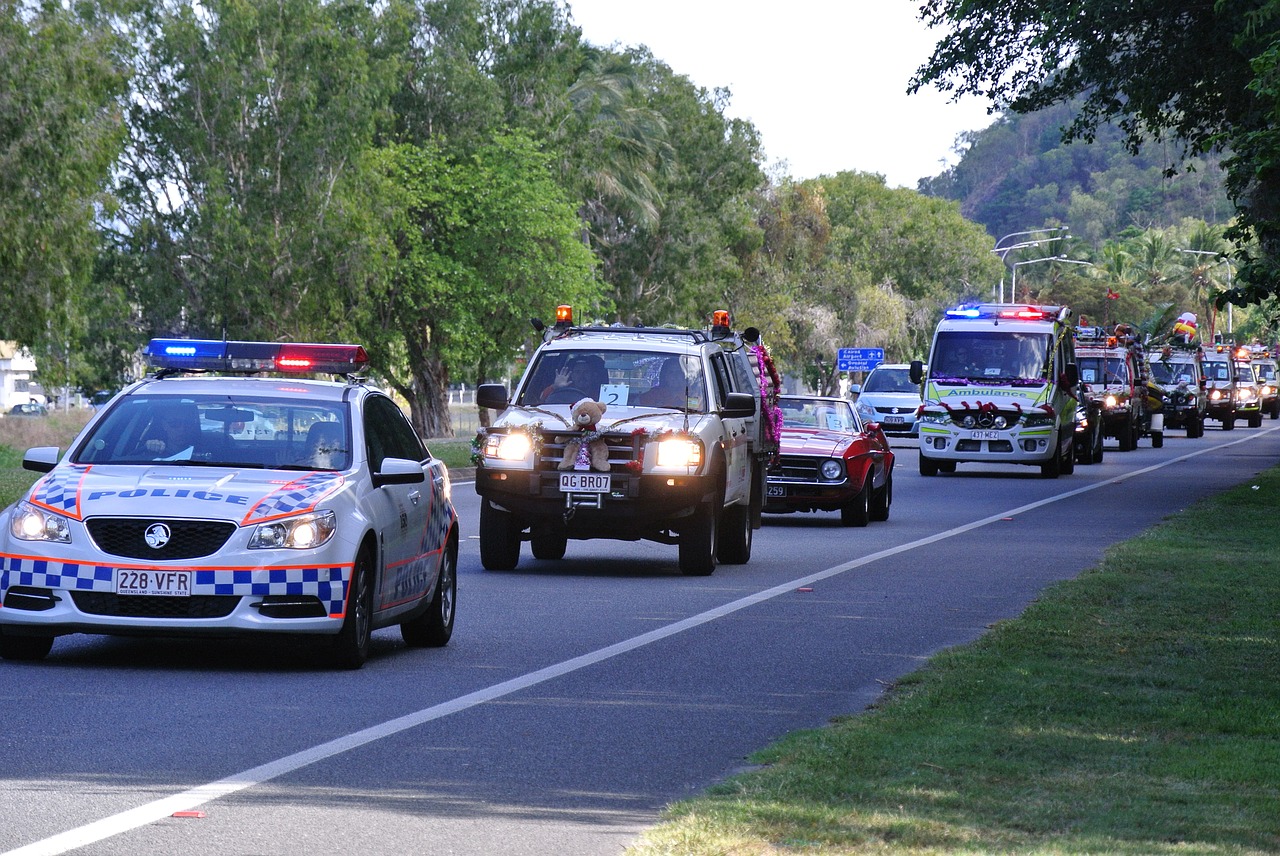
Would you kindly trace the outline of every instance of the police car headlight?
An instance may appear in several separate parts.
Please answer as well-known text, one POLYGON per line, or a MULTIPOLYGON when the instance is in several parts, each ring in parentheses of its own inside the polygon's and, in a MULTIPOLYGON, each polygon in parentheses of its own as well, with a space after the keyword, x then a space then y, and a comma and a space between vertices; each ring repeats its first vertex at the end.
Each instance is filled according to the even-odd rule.
POLYGON ((482 457, 487 461, 509 466, 513 464, 526 466, 531 469, 533 465, 532 455, 533 443, 530 435, 522 431, 514 431, 509 433, 493 433, 486 436, 481 451, 482 457))
POLYGON ((665 438, 656 444, 657 450, 654 460, 656 469, 674 469, 685 470, 699 467, 702 462, 702 444, 693 438, 665 438))
POLYGON ((259 524, 251 535, 248 546, 252 549, 311 549, 322 545, 331 539, 336 529, 336 516, 332 510, 310 513, 285 519, 259 524))
POLYGON ((70 543, 71 539, 69 526, 67 518, 24 501, 17 504, 10 519, 10 532, 14 538, 25 541, 40 541, 62 543, 70 543))
POLYGON ((831 459, 827 459, 820 466, 820 474, 822 478, 829 480, 837 480, 843 478, 844 474, 844 465, 842 461, 831 459))

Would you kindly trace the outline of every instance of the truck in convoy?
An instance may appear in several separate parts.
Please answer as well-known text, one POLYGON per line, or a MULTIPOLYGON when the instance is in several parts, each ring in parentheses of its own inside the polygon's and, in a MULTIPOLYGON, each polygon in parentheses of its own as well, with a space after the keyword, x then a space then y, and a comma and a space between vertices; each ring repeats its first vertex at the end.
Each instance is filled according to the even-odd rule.
POLYGON ((919 471, 924 477, 954 471, 958 463, 1013 464, 1039 466, 1042 477, 1053 478, 1074 472, 1076 416, 1080 393, 1069 307, 1023 304, 975 304, 947 309, 934 334, 927 371, 919 360, 912 363, 913 381, 925 383, 919 418, 919 471))
POLYGON ((1104 436, 1117 438, 1120 451, 1133 451, 1142 437, 1150 436, 1153 448, 1163 447, 1163 416, 1158 389, 1149 389, 1150 375, 1144 354, 1130 325, 1120 324, 1111 330, 1095 327, 1076 327, 1076 356, 1081 387, 1087 400, 1099 402, 1104 436))
POLYGON ((1203 437, 1208 404, 1203 363, 1204 357, 1203 349, 1199 344, 1181 343, 1170 343, 1148 351, 1146 357, 1153 383, 1159 388, 1163 403, 1164 423, 1166 427, 1185 428, 1187 438, 1203 437))
POLYGON ((482 566, 489 570, 514 569, 526 540, 537 560, 563 559, 569 539, 647 540, 678 546, 678 566, 685 575, 710 575, 718 563, 743 564, 750 559, 753 531, 759 527, 768 465, 778 450, 777 375, 756 330, 732 331, 728 312, 715 312, 710 329, 574 325, 571 308, 563 305, 510 397, 502 384, 483 384, 477 390, 477 405, 502 412, 476 438, 476 489, 481 498, 479 537, 482 566))

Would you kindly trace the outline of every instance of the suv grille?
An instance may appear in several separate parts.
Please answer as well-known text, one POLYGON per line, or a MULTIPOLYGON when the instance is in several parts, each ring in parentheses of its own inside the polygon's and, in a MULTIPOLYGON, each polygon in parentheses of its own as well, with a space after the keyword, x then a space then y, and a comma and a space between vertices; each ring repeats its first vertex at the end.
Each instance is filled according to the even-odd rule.
MULTIPOLYGON (((610 472, 615 473, 628 473, 627 464, 639 460, 640 444, 644 438, 631 434, 604 434, 603 439, 608 443, 610 472)), ((571 431, 544 432, 539 465, 539 469, 546 471, 555 471, 563 458, 567 441, 574 436, 571 431), (556 442, 561 439, 566 442, 556 442)))
POLYGON ((70 595, 77 608, 82 612, 95 615, 119 617, 193 619, 225 617, 230 614, 241 600, 241 596, 223 595, 181 597, 117 595, 113 592, 105 592, 73 590, 70 595))
POLYGON ((94 518, 86 521, 86 526, 95 543, 101 551, 110 555, 129 558, 155 560, 171 560, 197 558, 215 554, 238 528, 235 523, 221 521, 148 518, 94 518), (144 537, 147 529, 157 523, 163 523, 170 529, 169 541, 159 548, 150 547, 144 537))

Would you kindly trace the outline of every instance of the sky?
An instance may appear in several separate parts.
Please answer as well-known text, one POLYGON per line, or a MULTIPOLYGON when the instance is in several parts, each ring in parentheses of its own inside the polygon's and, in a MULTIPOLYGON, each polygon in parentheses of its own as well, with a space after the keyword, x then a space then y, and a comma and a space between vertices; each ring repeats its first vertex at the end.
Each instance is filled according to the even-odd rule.
POLYGON ((912 74, 929 56, 937 37, 917 17, 919 0, 562 0, 587 41, 603 47, 646 45, 657 58, 704 89, 728 88, 732 95, 726 114, 751 121, 761 135, 767 165, 799 180, 849 170, 882 174, 889 186, 915 188, 918 179, 937 175, 958 160, 953 151, 956 136, 991 124, 986 101, 971 97, 954 104, 932 88, 910 96, 906 91, 912 74))

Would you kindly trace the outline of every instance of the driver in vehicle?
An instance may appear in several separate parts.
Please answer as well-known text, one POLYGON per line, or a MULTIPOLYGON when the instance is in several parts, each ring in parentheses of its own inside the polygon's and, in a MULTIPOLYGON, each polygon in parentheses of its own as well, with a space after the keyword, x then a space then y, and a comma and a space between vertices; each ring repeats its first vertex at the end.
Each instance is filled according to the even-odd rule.
POLYGON ((596 398, 600 393, 600 387, 605 381, 606 370, 600 357, 593 355, 586 355, 573 358, 568 363, 557 370, 552 383, 545 388, 539 398, 540 403, 572 403, 565 400, 549 402, 552 397, 565 390, 577 390, 585 397, 596 398))

